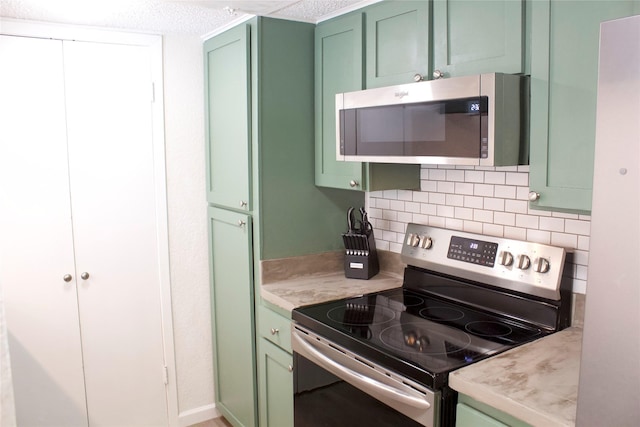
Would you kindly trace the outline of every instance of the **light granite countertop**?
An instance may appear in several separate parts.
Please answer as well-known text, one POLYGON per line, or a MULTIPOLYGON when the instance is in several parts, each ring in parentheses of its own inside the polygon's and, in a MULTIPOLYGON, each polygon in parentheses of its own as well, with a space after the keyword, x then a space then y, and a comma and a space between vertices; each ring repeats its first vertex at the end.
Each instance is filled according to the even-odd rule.
POLYGON ((582 335, 582 328, 571 327, 559 332, 458 370, 449 375, 449 385, 455 390, 534 426, 574 426, 575 422, 582 335))
POLYGON ((403 279, 395 275, 380 273, 368 280, 353 279, 345 278, 344 271, 302 276, 261 285, 261 295, 264 300, 290 313, 296 307, 361 295, 400 287, 403 279))

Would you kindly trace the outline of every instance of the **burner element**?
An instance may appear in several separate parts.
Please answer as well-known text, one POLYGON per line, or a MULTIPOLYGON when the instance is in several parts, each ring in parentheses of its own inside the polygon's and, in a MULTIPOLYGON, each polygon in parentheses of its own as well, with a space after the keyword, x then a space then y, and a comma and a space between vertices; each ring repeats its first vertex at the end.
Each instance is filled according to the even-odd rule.
POLYGON ((471 344, 471 337, 467 334, 461 331, 453 329, 444 333, 430 329, 422 323, 414 322, 391 326, 381 331, 379 337, 382 342, 389 347, 402 352, 409 353, 447 356, 451 352, 452 346, 448 346, 447 343, 455 343, 455 351, 462 351, 471 344))
POLYGON ((512 333, 512 328, 506 324, 495 321, 473 321, 475 322, 470 322, 465 326, 465 330, 475 335, 487 337, 501 337, 506 336, 512 333))
POLYGON ((461 319, 464 317, 464 313, 458 309, 447 307, 436 306, 434 307, 428 307, 423 309, 419 311, 420 316, 424 318, 429 320, 442 321, 453 321, 461 319))

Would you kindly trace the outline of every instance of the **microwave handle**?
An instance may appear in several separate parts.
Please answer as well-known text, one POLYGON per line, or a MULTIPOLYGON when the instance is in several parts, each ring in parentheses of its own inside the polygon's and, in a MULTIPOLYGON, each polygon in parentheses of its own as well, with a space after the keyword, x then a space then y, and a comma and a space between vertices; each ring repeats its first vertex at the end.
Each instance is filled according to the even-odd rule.
POLYGON ((293 345, 293 350, 299 354, 311 360, 323 368, 367 393, 392 406, 397 406, 398 403, 422 410, 428 410, 432 405, 426 400, 424 394, 407 386, 407 391, 403 390, 378 381, 362 373, 356 371, 345 366, 350 360, 348 356, 343 355, 336 351, 332 357, 327 356, 318 348, 307 341, 301 333, 296 331, 294 327, 292 331, 293 345), (333 359, 341 357, 345 359, 342 363, 333 359), (390 404, 395 401, 396 405, 390 404))

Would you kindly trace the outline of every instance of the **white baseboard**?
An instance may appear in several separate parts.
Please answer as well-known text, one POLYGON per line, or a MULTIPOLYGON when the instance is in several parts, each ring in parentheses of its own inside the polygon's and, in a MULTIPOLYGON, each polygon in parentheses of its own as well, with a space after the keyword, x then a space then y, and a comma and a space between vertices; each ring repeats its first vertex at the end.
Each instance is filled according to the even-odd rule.
POLYGON ((179 427, 188 427, 192 425, 210 420, 222 416, 216 408, 214 404, 210 404, 185 411, 179 413, 178 418, 178 423, 179 427))

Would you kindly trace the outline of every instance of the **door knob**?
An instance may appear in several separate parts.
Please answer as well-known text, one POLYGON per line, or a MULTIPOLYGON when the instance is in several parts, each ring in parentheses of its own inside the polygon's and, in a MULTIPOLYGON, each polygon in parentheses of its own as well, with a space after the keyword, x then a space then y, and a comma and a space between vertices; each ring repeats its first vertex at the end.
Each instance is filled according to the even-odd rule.
POLYGON ((528 195, 529 202, 530 201, 535 201, 539 200, 541 194, 535 191, 530 191, 528 195))
POLYGON ((83 280, 87 280, 90 276, 88 272, 82 272, 80 276, 83 280))
POLYGON ((359 186, 359 182, 355 180, 351 180, 349 183, 350 187, 354 187, 359 186))
POLYGON ((63 280, 66 282, 70 282, 72 280, 72 276, 70 274, 66 274, 63 276, 63 280))

